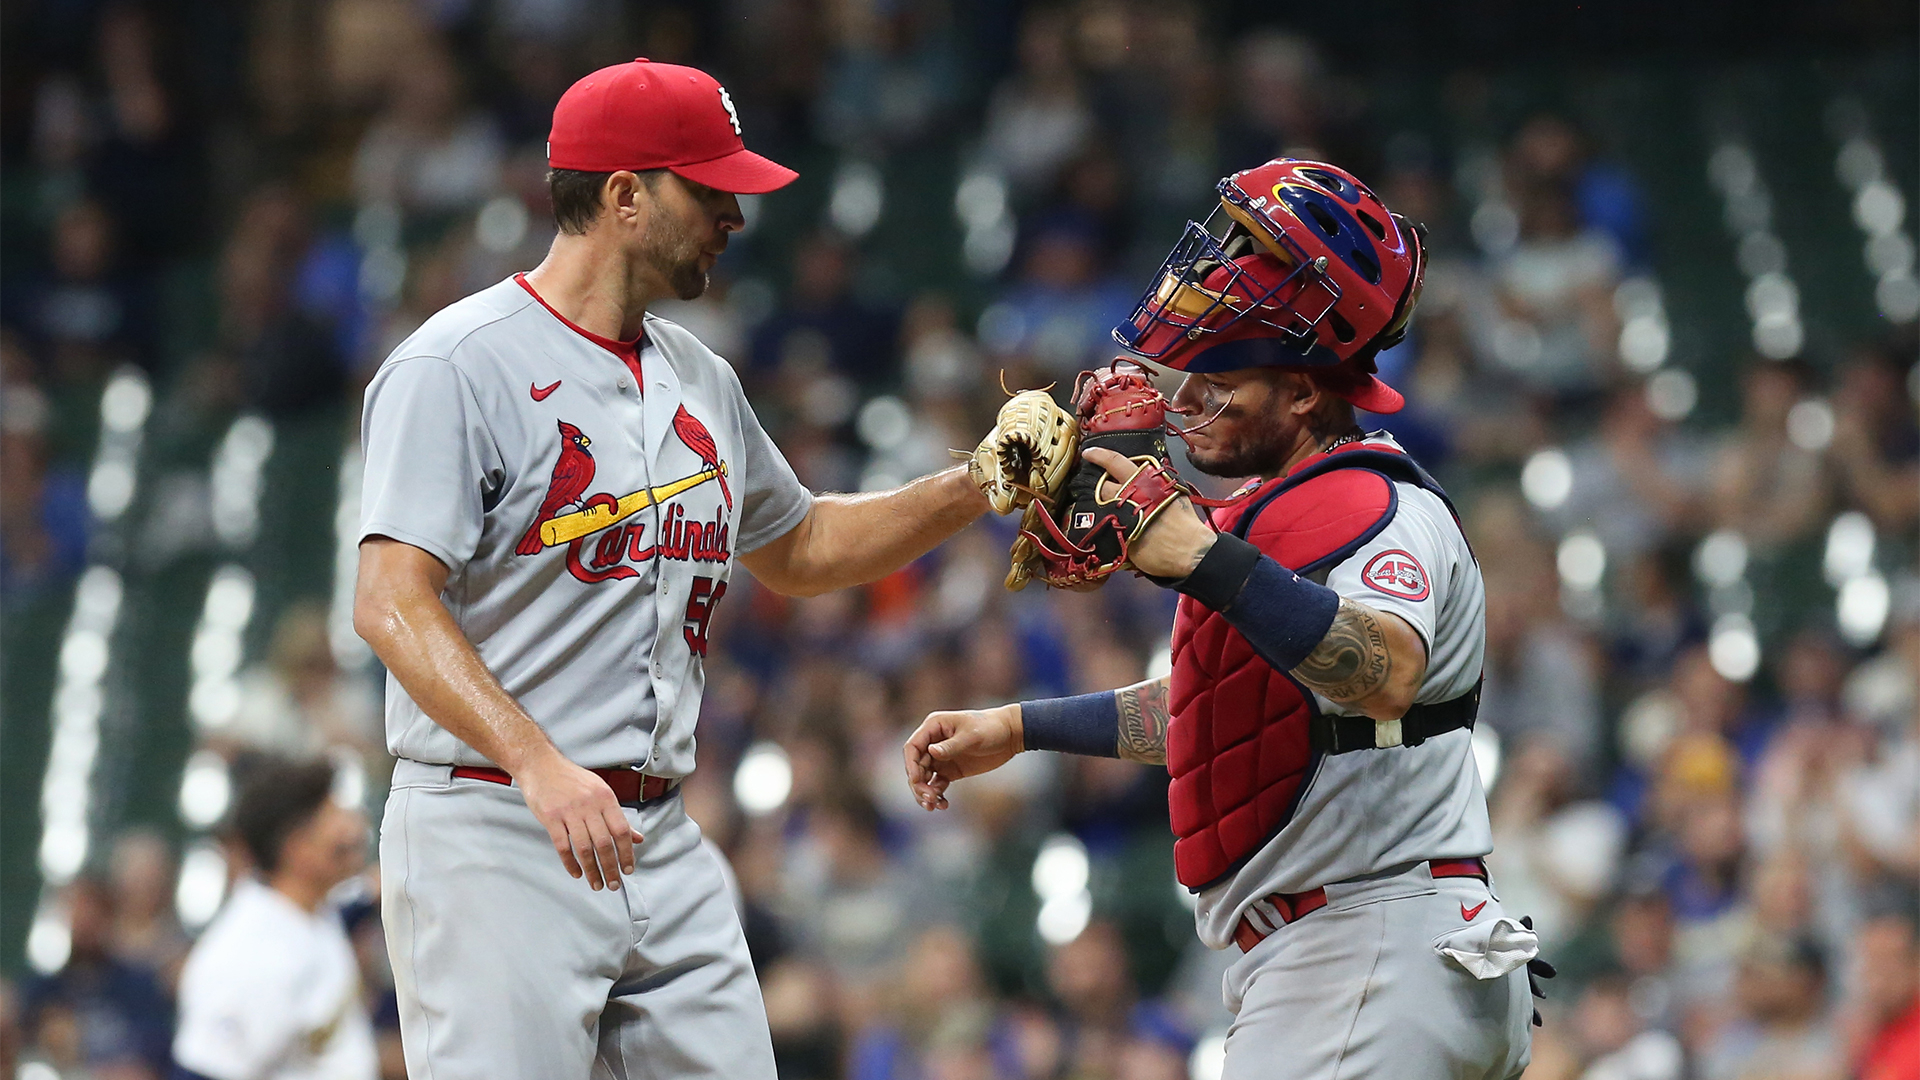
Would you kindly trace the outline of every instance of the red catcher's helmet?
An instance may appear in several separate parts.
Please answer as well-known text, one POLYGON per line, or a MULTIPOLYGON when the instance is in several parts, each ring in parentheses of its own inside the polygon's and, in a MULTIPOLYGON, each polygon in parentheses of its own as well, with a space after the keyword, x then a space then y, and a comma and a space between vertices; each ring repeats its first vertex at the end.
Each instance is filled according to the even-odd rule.
POLYGON ((1128 320, 1114 330, 1114 338, 1131 354, 1180 371, 1215 372, 1262 366, 1308 369, 1345 365, 1358 378, 1340 381, 1337 392, 1368 412, 1394 412, 1404 403, 1400 395, 1373 376, 1375 354, 1401 341, 1424 281, 1424 230, 1391 213, 1372 191, 1345 170, 1328 164, 1284 158, 1224 178, 1217 186, 1222 201, 1205 223, 1191 222, 1128 320))

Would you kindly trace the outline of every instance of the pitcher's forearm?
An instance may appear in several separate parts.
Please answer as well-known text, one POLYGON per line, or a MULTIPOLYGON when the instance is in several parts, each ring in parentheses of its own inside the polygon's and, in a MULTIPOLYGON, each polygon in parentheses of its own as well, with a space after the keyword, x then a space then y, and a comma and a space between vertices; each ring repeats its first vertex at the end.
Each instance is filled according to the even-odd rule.
POLYGON ((556 751, 542 729, 501 686, 436 596, 402 592, 369 596, 356 603, 355 627, 413 700, 430 719, 511 774, 538 756, 556 751))
POLYGON ((968 477, 964 467, 955 467, 883 493, 826 496, 816 504, 818 511, 811 562, 820 572, 836 573, 842 578, 834 587, 863 583, 884 577, 922 555, 973 522, 988 509, 986 501, 968 477))
POLYGON ((986 499, 970 480, 964 467, 956 467, 886 492, 818 496, 808 516, 787 535, 741 558, 748 569, 771 589, 789 595, 813 595, 878 580, 921 556, 977 519, 989 509, 986 499))

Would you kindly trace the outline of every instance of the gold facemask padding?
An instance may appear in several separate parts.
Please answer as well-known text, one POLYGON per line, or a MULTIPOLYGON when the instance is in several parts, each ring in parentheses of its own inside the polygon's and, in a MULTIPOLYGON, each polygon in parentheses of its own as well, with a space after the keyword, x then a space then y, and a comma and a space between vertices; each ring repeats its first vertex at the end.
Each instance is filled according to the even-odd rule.
POLYGON ((1295 259, 1279 243, 1271 234, 1267 224, 1259 221, 1242 208, 1223 198, 1221 205, 1223 209, 1234 221, 1238 223, 1272 255, 1287 267, 1295 266, 1295 259))
POLYGON ((1236 302, 1237 298, 1213 291, 1197 285, 1181 283, 1173 271, 1163 276, 1155 294, 1155 303, 1162 315, 1173 315, 1189 320, 1196 320, 1221 303, 1237 311, 1244 301, 1236 302))
MULTIPOLYGON (((1219 304, 1224 304, 1236 311, 1244 310, 1246 299, 1210 290, 1198 285, 1180 283, 1173 273, 1164 275, 1155 293, 1155 301, 1161 312, 1192 320, 1197 319, 1219 304)), ((1222 207, 1231 219, 1240 225, 1270 254, 1286 267, 1295 265, 1294 259, 1269 235, 1264 226, 1256 224, 1253 218, 1223 198, 1222 207)))

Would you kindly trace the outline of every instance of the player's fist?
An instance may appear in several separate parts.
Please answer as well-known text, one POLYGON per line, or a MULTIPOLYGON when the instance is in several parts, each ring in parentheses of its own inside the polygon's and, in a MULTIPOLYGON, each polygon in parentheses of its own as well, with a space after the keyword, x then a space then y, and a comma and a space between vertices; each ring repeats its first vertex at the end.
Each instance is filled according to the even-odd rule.
POLYGON ((983 773, 999 767, 1023 749, 1020 705, 1012 704, 991 709, 931 713, 907 741, 903 751, 908 782, 917 802, 926 810, 945 809, 949 805, 944 792, 953 780, 983 773))
POLYGON ((616 796, 604 780, 550 747, 515 771, 514 777, 530 810, 546 829, 565 868, 574 878, 585 878, 591 889, 618 888, 621 875, 635 870, 634 845, 644 838, 630 826, 616 796))

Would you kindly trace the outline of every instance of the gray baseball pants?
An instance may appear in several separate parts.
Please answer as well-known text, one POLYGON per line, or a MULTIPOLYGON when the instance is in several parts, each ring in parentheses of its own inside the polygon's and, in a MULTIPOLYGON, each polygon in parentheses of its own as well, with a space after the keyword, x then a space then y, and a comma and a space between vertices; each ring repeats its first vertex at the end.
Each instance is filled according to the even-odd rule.
POLYGON ((1327 887, 1328 905, 1279 928, 1228 969, 1224 984, 1226 1005, 1238 1015, 1228 1034, 1223 1080, 1507 1080, 1519 1076, 1530 1060, 1532 1002, 1525 966, 1483 981, 1437 950, 1502 917, 1499 901, 1478 878, 1433 878, 1423 862, 1405 871, 1327 887))
POLYGON ((380 840, 383 917, 398 997, 408 1076, 414 1080, 495 1080, 502 1077, 643 1080, 725 1077, 731 1080, 775 1080, 767 1018, 741 928, 718 863, 675 796, 626 813, 646 840, 636 847, 636 871, 616 890, 595 891, 566 873, 545 830, 528 809, 518 788, 450 776, 450 767, 400 760, 396 765, 380 840))

